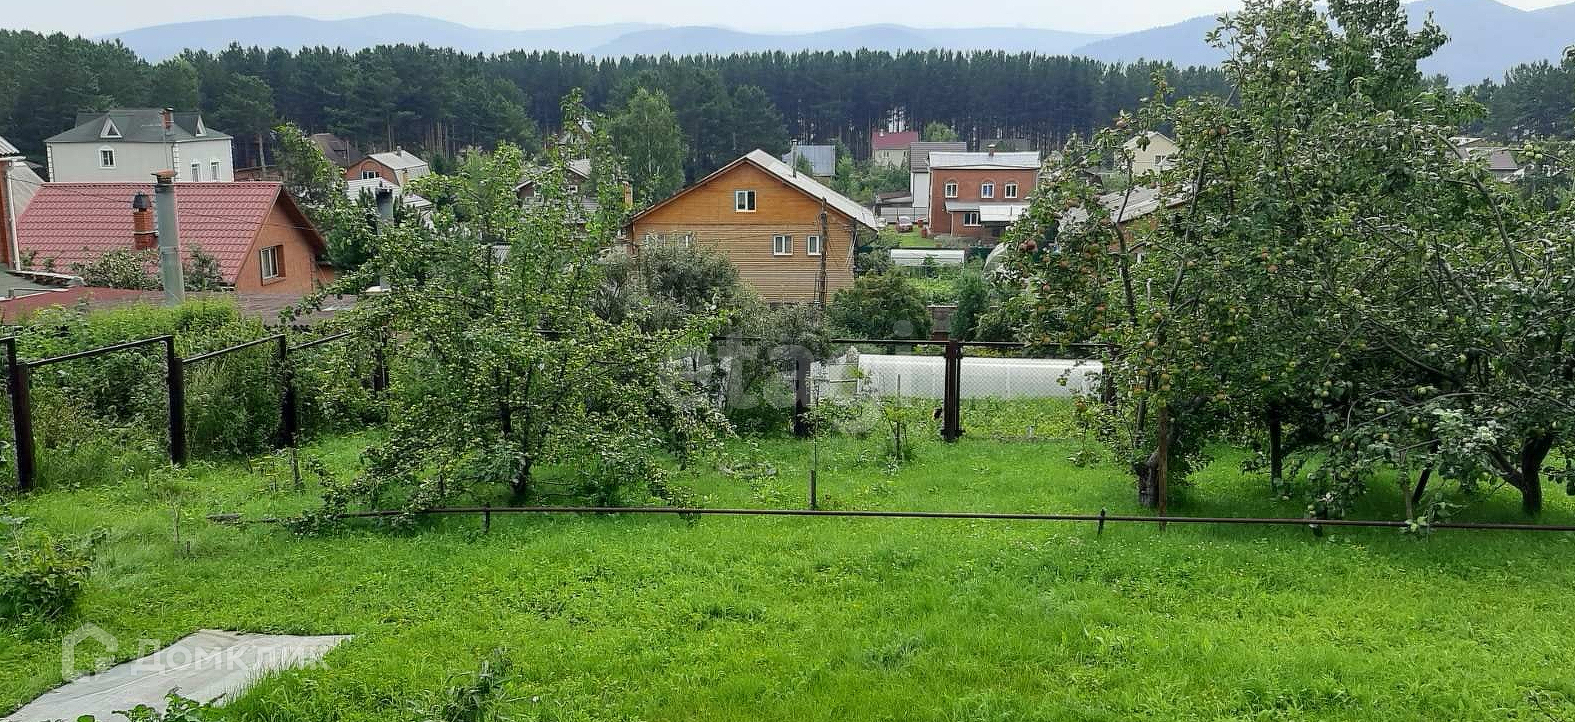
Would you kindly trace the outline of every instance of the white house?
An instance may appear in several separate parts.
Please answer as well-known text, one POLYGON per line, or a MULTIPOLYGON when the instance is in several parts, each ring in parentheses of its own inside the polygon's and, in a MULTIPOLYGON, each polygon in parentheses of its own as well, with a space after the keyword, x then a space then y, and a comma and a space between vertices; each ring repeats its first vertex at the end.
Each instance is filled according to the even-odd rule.
POLYGON ((149 182, 152 173, 162 170, 174 170, 176 182, 227 182, 235 180, 231 136, 207 127, 198 112, 174 112, 167 109, 114 109, 109 111, 78 113, 76 127, 45 140, 49 180, 56 182, 149 182))
POLYGON ((966 152, 967 144, 961 141, 949 142, 932 142, 920 141, 911 143, 909 150, 910 192, 912 197, 914 218, 928 221, 930 217, 930 152, 966 152))
POLYGON ((1152 131, 1147 131, 1131 139, 1122 146, 1133 155, 1132 173, 1136 176, 1141 176, 1152 171, 1161 171, 1172 167, 1180 147, 1172 140, 1163 134, 1152 131), (1147 145, 1140 148, 1142 138, 1147 138, 1147 145))

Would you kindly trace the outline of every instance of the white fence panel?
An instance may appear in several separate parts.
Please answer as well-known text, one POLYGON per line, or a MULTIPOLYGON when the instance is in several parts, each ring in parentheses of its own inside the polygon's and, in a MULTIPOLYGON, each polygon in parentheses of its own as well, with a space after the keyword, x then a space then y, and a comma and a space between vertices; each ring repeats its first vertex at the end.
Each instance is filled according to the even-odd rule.
MULTIPOLYGON (((1102 366, 1098 360, 1052 359, 970 358, 965 356, 961 363, 961 398, 1062 398, 1097 392, 1102 366)), ((824 366, 825 374, 815 373, 816 378, 825 378, 820 392, 822 396, 845 396, 853 393, 858 385, 851 382, 862 377, 863 389, 881 396, 895 396, 899 392, 906 397, 941 399, 944 394, 944 359, 939 356, 915 356, 872 354, 859 354, 855 359, 851 357, 834 360, 824 366)))

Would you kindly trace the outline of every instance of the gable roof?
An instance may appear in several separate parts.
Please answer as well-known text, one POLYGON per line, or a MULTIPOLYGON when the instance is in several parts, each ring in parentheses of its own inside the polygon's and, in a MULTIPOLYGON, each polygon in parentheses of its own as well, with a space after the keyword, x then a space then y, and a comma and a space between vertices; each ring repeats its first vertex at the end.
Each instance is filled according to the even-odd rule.
POLYGON ((392 152, 372 153, 368 157, 392 170, 405 170, 427 166, 426 162, 408 151, 401 149, 392 152))
POLYGON ((1155 142, 1167 144, 1171 147, 1178 147, 1174 140, 1162 133, 1154 131, 1145 131, 1136 135, 1123 144, 1123 148, 1130 150, 1137 149, 1138 138, 1145 137, 1149 138, 1151 148, 1155 142))
POLYGON ((664 200, 638 213, 631 218, 631 223, 670 203, 730 171, 739 165, 747 162, 776 177, 787 185, 815 199, 824 201, 827 205, 856 222, 877 231, 881 222, 869 209, 827 187, 809 176, 797 172, 790 166, 762 150, 756 149, 664 200))
POLYGON ((1018 152, 930 152, 928 165, 932 168, 959 169, 1039 169, 1041 165, 1040 154, 1036 151, 1018 152))
POLYGON ((47 139, 45 143, 101 143, 106 141, 144 143, 178 142, 200 140, 229 140, 231 136, 205 126, 199 112, 177 112, 172 114, 172 124, 167 137, 163 127, 162 110, 154 108, 136 108, 132 109, 113 109, 101 112, 84 112, 77 115, 75 127, 47 139), (111 122, 119 137, 105 137, 104 132, 111 122))
POLYGON ((964 152, 968 149, 965 141, 948 141, 944 142, 932 141, 919 141, 910 144, 909 161, 910 172, 928 172, 930 165, 930 153, 935 152, 964 152))
POLYGON ((796 145, 780 159, 790 166, 797 167, 797 158, 802 157, 808 160, 811 166, 811 173, 816 176, 827 177, 835 175, 836 155, 835 145, 796 145))
MULTIPOLYGON (((71 264, 91 262, 109 251, 132 249, 131 199, 139 192, 154 195, 152 183, 45 183, 38 191, 17 222, 18 247, 24 252, 36 252, 36 265, 53 258, 57 269, 66 270, 71 264)), ((291 225, 301 229, 318 254, 325 250, 324 240, 279 182, 215 182, 175 184, 175 193, 180 240, 188 260, 194 246, 215 259, 226 283, 233 284, 270 212, 277 206, 285 211, 291 225)))
POLYGON ((321 149, 328 160, 343 168, 349 167, 365 157, 352 143, 332 133, 315 133, 310 136, 310 140, 321 149))
POLYGON ((17 148, 3 137, 0 137, 0 158, 9 159, 23 156, 17 148))
POLYGON ((915 142, 919 141, 921 135, 916 131, 902 131, 892 132, 877 130, 871 134, 871 145, 872 151, 901 149, 905 149, 915 142))

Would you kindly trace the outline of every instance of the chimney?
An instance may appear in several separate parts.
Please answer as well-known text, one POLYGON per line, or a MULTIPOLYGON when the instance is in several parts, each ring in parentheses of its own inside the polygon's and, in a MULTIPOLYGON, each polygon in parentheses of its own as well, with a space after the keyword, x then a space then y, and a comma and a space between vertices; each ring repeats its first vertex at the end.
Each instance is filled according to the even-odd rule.
POLYGON ((139 191, 132 200, 133 239, 133 249, 137 251, 149 250, 157 247, 158 236, 153 209, 153 202, 147 193, 139 191))
POLYGON ((154 173, 157 222, 156 227, 160 274, 166 305, 177 305, 184 301, 184 280, 177 219, 174 178, 175 170, 164 170, 154 173))
POLYGON ((991 143, 987 145, 987 151, 989 156, 991 157, 995 156, 996 148, 997 147, 995 143, 991 143))
POLYGON ((162 128, 167 131, 171 129, 173 124, 173 108, 167 108, 162 109, 161 114, 162 128))

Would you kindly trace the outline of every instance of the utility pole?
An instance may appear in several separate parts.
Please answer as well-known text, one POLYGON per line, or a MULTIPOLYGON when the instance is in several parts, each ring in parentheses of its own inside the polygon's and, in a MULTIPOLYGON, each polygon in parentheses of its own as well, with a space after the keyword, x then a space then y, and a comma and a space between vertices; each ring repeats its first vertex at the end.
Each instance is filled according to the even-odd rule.
POLYGON ((828 215, 826 209, 825 198, 821 198, 821 210, 819 215, 820 235, 820 250, 819 269, 817 283, 817 304, 822 308, 826 307, 827 297, 827 257, 829 253, 828 215))
POLYGON ((160 273, 166 305, 178 305, 184 301, 184 283, 175 198, 174 169, 155 172, 155 200, 160 273))

